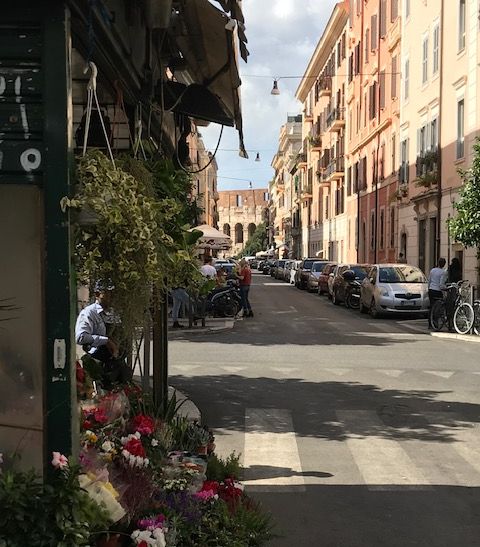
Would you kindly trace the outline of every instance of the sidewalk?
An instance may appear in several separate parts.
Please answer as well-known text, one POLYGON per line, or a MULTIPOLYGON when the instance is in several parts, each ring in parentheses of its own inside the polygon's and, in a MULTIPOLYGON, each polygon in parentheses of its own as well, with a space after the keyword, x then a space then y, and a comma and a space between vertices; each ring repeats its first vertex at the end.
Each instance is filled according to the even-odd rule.
POLYGON ((200 320, 197 321, 197 325, 193 324, 190 328, 188 325, 188 318, 180 319, 179 323, 183 325, 183 328, 175 329, 172 328, 173 322, 169 317, 169 329, 168 333, 169 337, 175 338, 178 337, 177 335, 196 333, 211 333, 224 331, 234 328, 235 321, 239 319, 229 318, 215 318, 207 317, 205 327, 203 327, 200 320))
POLYGON ((398 323, 410 330, 423 334, 438 338, 457 340, 467 342, 480 343, 480 336, 475 335, 471 334, 467 335, 461 335, 455 332, 446 332, 442 331, 438 332, 428 329, 428 325, 426 320, 412 320, 410 321, 401 321, 398 323))

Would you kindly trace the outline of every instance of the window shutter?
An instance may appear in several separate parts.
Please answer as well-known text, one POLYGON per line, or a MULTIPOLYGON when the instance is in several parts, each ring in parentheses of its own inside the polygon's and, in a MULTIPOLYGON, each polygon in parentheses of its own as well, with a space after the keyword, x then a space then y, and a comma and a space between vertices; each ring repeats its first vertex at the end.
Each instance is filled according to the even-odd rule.
POLYGON ((379 105, 380 109, 384 109, 385 107, 385 71, 381 71, 383 72, 380 72, 379 83, 379 96, 380 94, 379 101, 379 105))
POLYGON ((398 0, 391 0, 391 22, 393 22, 397 19, 398 15, 398 0))
POLYGON ((386 34, 386 11, 387 9, 386 4, 386 0, 381 0, 380 7, 380 38, 384 38, 386 34))
POLYGON ((375 51, 377 47, 377 16, 376 14, 371 16, 371 51, 375 51))
POLYGON ((392 71, 391 78, 391 97, 392 99, 397 98, 397 56, 392 57, 391 73, 392 71))

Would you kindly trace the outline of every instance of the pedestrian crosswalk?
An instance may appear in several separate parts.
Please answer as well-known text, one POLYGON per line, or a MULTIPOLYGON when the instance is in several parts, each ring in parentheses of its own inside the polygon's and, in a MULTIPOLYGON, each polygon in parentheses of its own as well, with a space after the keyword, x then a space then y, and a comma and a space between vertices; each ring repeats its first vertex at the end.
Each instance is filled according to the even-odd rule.
POLYGON ((332 417, 337 431, 335 438, 320 435, 308 441, 304 448, 302 435, 296 434, 291 411, 286 409, 247 408, 245 415, 245 441, 244 460, 246 484, 255 491, 304 491, 310 484, 363 486, 371 491, 406 491, 411 490, 432 491, 441 486, 468 487, 480 487, 480 425, 463 420, 454 412, 412 412, 404 424, 394 428, 378 411, 359 409, 351 410, 337 409, 332 417), (318 469, 312 473, 312 461, 317 461, 318 469), (303 462, 307 462, 308 473, 302 469, 303 462))

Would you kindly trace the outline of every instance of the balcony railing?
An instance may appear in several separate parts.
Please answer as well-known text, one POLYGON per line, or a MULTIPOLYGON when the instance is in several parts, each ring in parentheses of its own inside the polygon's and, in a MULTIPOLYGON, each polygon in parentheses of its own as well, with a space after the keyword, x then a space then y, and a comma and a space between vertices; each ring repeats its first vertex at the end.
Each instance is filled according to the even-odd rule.
POLYGON ((327 116, 327 122, 326 120, 327 126, 328 128, 332 128, 336 122, 344 122, 344 118, 345 108, 343 107, 337 107, 333 109, 332 109, 327 116))
POLYGON ((323 96, 332 94, 331 93, 332 87, 332 80, 330 76, 325 76, 319 79, 319 97, 323 96))
POLYGON ((334 159, 327 167, 324 173, 326 180, 328 180, 336 178, 340 178, 344 173, 344 156, 341 156, 334 159))

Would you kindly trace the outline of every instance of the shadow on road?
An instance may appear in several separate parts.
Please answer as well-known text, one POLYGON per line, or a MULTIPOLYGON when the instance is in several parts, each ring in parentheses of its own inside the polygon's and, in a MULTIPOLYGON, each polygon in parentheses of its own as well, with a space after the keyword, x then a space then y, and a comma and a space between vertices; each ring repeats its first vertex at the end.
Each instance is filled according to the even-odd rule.
MULTIPOLYGON (((441 396, 449 392, 429 390, 411 390, 383 389, 378 386, 353 382, 309 382, 298 379, 248 378, 236 375, 200 376, 193 378, 179 375, 170 377, 171 385, 185 393, 203 410, 203 418, 211 427, 228 431, 245 431, 245 408, 291 408, 297 436, 321 438, 337 441, 355 438, 375 437, 397 439, 414 439, 441 442, 454 442, 458 430, 469 428, 480 422, 480 405, 464 402, 442 401, 441 396), (359 420, 343 423, 338 421, 336 410, 354 411, 369 410, 379 415, 377 423, 359 420)), ((267 432, 275 432, 275 425, 271 424, 267 432)))

